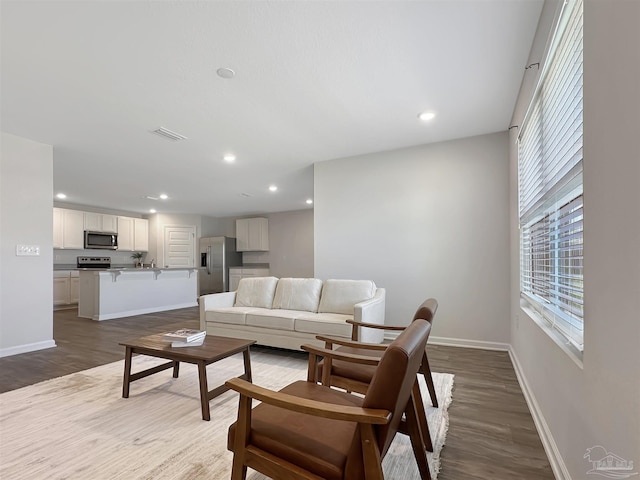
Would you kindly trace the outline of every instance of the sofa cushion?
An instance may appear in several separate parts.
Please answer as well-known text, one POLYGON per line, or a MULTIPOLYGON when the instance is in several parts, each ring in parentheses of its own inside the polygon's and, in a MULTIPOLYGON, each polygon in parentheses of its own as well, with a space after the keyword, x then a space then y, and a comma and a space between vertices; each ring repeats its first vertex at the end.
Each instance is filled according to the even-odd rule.
POLYGON ((313 278, 281 278, 278 282, 276 289, 272 308, 277 309, 295 310, 313 312, 317 312, 322 288, 322 280, 313 278))
POLYGON ((273 299, 278 279, 275 277, 256 277, 254 278, 244 278, 239 281, 238 288, 236 292, 235 307, 249 307, 272 308, 273 299))
POLYGON ((224 307, 205 311, 205 321, 216 322, 237 325, 246 325, 246 316, 247 312, 253 311, 256 309, 249 307, 224 307))
POLYGON ((347 280, 331 279, 324 282, 318 310, 319 313, 337 313, 349 315, 353 315, 355 304, 373 298, 376 291, 376 287, 374 281, 364 280, 347 280))
POLYGON ((337 336, 342 337, 351 338, 352 328, 351 324, 346 323, 346 319, 353 319, 353 315, 348 315, 332 313, 302 313, 296 318, 294 326, 295 331, 302 333, 308 333, 318 335, 337 336))
POLYGON ((291 310, 273 309, 274 310, 260 309, 246 314, 246 325, 278 330, 283 330, 294 331, 294 319, 300 312, 291 310))

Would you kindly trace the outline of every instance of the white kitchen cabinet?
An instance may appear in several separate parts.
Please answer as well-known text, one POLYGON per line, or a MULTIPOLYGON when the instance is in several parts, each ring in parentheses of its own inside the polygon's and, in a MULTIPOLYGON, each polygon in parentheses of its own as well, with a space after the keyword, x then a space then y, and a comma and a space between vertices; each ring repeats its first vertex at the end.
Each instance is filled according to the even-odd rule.
POLYGON ((269 276, 269 269, 260 267, 233 267, 229 269, 229 291, 236 291, 240 280, 243 278, 262 277, 269 276))
POLYGON ((134 251, 140 251, 145 252, 149 250, 149 221, 146 219, 134 218, 134 251))
POLYGON ((100 232, 114 233, 118 233, 118 222, 117 224, 118 217, 114 215, 104 214, 89 212, 84 212, 84 230, 100 232))
POLYGON ((62 277, 56 277, 54 274, 53 283, 53 305, 56 306, 64 305, 68 305, 70 297, 69 295, 70 287, 70 276, 62 277))
POLYGON ((118 219, 118 251, 135 251, 146 252, 149 248, 149 221, 145 219, 119 216, 118 219))
POLYGON ((269 243, 268 218, 257 217, 259 218, 236 219, 236 247, 238 251, 269 251, 269 243))
POLYGON ((84 212, 71 209, 53 208, 53 247, 61 249, 84 249, 84 212))
POLYGON ((59 208, 53 208, 53 248, 63 248, 63 209, 59 208))
POLYGON ((233 272, 233 269, 230 269, 229 278, 229 291, 236 291, 240 280, 242 278, 242 274, 241 273, 233 272))
POLYGON ((53 271, 53 306, 61 306, 77 304, 79 301, 79 271, 60 270, 60 271, 53 271))
POLYGON ((79 271, 70 271, 70 279, 69 296, 70 304, 79 304, 79 271))
POLYGON ((118 251, 134 251, 134 218, 130 217, 119 216, 117 220, 118 224, 118 251))

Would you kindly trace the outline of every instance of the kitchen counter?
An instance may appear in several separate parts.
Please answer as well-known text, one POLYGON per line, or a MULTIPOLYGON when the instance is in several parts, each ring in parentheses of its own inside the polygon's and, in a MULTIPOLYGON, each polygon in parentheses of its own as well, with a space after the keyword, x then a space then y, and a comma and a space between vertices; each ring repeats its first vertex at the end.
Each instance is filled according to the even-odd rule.
POLYGON ((175 309, 197 306, 198 288, 197 268, 190 267, 174 268, 143 268, 125 267, 123 268, 97 269, 79 269, 79 299, 78 316, 100 321, 175 309))
MULTIPOLYGON (((197 270, 197 267, 167 267, 163 268, 157 267, 152 268, 150 267, 144 267, 140 268, 136 267, 112 267, 104 270, 109 271, 137 271, 141 272, 154 271, 168 271, 191 270, 197 270)), ((94 269, 85 269, 88 270, 96 270, 94 269)))

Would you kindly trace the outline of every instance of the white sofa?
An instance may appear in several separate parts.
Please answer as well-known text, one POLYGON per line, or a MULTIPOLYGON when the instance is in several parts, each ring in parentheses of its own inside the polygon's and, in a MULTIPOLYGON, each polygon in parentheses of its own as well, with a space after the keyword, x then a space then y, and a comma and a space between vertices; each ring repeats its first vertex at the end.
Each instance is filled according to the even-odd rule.
MULTIPOLYGON (((257 340, 257 344, 295 350, 299 350, 302 344, 324 345, 314 336, 325 335, 351 338, 352 327, 346 320, 351 319, 369 323, 384 324, 385 306, 385 289, 377 288, 373 280, 323 280, 312 278, 294 278, 256 277, 240 279, 237 291, 205 295, 200 297, 200 327, 211 335, 257 340)), ((378 343, 383 341, 383 330, 364 329, 360 334, 360 341, 378 343)))

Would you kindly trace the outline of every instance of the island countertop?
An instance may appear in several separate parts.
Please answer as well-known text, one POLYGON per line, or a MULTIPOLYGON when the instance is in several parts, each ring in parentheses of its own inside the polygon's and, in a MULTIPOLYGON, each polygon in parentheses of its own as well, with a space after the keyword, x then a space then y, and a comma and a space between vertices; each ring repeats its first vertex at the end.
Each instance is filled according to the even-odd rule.
POLYGON ((117 271, 137 272, 160 271, 170 271, 193 270, 197 270, 197 267, 153 267, 155 268, 147 267, 111 267, 103 269, 97 268, 77 268, 77 270, 82 271, 104 272, 117 271))

